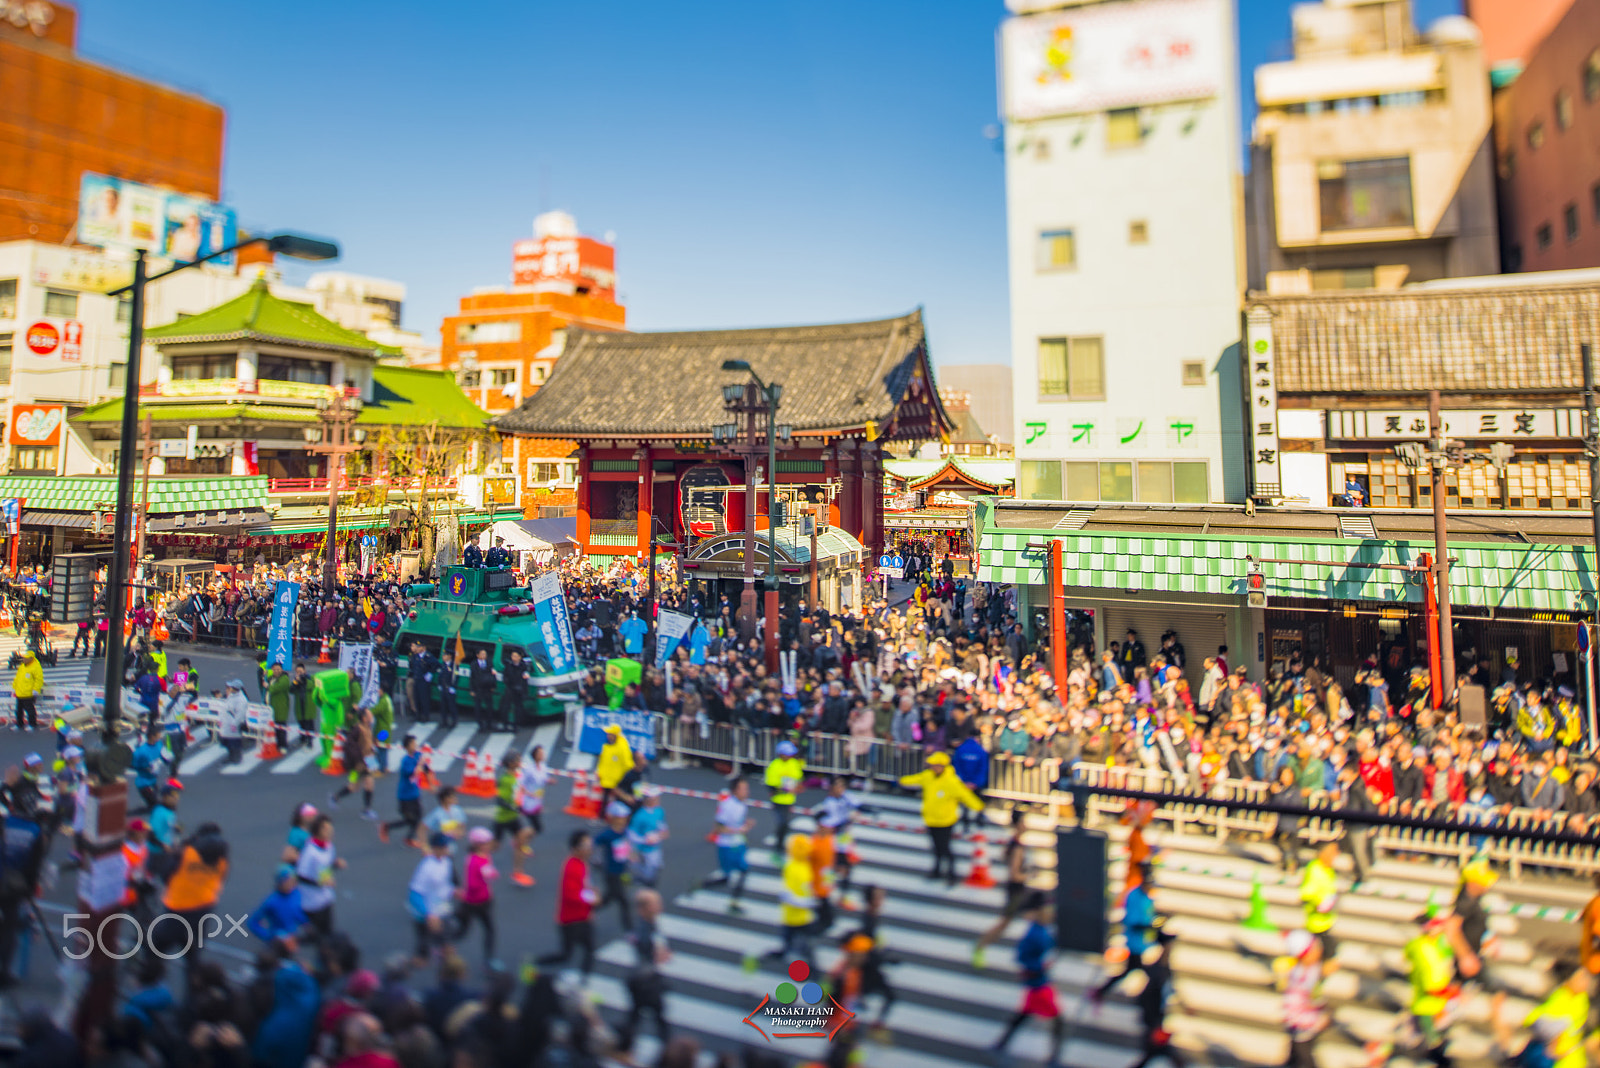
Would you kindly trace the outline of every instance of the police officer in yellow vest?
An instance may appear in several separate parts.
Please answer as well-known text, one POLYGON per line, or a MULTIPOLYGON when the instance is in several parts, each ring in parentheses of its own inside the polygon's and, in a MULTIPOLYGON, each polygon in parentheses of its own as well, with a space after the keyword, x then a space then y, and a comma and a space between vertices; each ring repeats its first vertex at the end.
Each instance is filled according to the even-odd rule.
POLYGON ((632 808, 631 799, 623 796, 626 792, 623 785, 626 778, 635 768, 635 759, 629 743, 618 724, 610 724, 605 729, 606 740, 597 759, 596 773, 599 784, 605 793, 605 801, 609 804, 614 794, 632 808))
POLYGON ((985 805, 952 769, 949 754, 936 750, 926 758, 927 768, 921 772, 899 779, 901 786, 920 787, 923 793, 922 815, 933 845, 934 865, 926 878, 937 879, 943 869, 951 886, 956 882, 954 859, 951 847, 952 831, 963 805, 980 813, 985 805))
POLYGON ((764 781, 769 791, 769 797, 777 817, 777 827, 775 833, 774 850, 781 854, 785 851, 784 841, 787 834, 791 813, 804 777, 804 766, 799 757, 798 747, 791 741, 785 740, 778 743, 775 757, 768 765, 765 772, 764 781))
POLYGON ((1421 917, 1422 931, 1404 946, 1404 955, 1410 967, 1411 994, 1409 1009, 1431 1063, 1443 1066, 1452 1063, 1445 1049, 1446 1036, 1441 1018, 1459 990, 1455 983, 1455 950, 1450 938, 1450 919, 1430 914, 1421 917))
POLYGON ((1324 959, 1332 960, 1337 946, 1330 933, 1336 921, 1339 892, 1334 862, 1338 854, 1338 843, 1325 843, 1304 873, 1300 894, 1305 916, 1305 929, 1317 937, 1322 944, 1324 959))

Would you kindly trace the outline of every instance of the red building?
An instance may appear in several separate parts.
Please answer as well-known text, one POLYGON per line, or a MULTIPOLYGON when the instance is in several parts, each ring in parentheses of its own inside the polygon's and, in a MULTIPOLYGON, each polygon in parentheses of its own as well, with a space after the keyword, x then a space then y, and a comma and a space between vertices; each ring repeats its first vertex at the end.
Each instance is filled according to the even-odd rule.
MULTIPOLYGON (((656 333, 570 331, 563 356, 542 389, 495 423, 503 433, 525 438, 575 441, 578 476, 577 538, 590 557, 643 557, 652 533, 670 532, 682 546, 686 563, 696 563, 696 551, 747 529, 752 502, 755 530, 766 531, 768 507, 764 449, 749 462, 761 469, 753 502, 748 499, 746 460, 713 439, 713 427, 729 422, 722 389, 748 381, 748 374, 722 371, 725 361, 744 360, 763 380, 783 387, 777 420, 793 431, 777 457, 776 492, 795 531, 801 510, 825 507, 828 522, 876 553, 885 544, 882 499, 884 447, 935 440, 955 426, 938 398, 920 311, 898 318, 871 322, 765 329, 656 333)), ((780 546, 795 543, 794 530, 781 532, 780 546)))

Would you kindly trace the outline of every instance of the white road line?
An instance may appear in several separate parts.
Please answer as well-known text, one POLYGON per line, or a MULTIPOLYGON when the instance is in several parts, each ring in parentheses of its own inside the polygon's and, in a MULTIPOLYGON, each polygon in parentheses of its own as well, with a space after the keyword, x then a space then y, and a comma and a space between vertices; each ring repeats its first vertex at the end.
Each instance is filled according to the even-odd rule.
POLYGON ((497 732, 489 735, 480 751, 480 761, 485 757, 490 758, 494 774, 498 773, 499 763, 502 756, 510 747, 515 739, 515 734, 510 732, 497 732))
POLYGON ((320 746, 314 745, 304 745, 296 749, 275 764, 270 771, 274 774, 291 774, 298 773, 315 760, 320 751, 320 746))
POLYGON ((243 754, 238 764, 225 766, 222 769, 222 774, 235 776, 248 774, 263 762, 259 752, 259 747, 243 754))
POLYGON ((190 755, 186 755, 179 768, 179 775, 193 775, 226 757, 226 751, 220 743, 215 743, 190 755))
POLYGON ((534 731, 528 747, 527 752, 531 752, 534 746, 544 746, 547 761, 551 753, 560 740, 564 725, 559 721, 540 724, 534 731))
POLYGON ((457 758, 458 754, 462 754, 477 731, 477 724, 461 724, 450 730, 439 744, 433 746, 433 755, 431 767, 434 772, 441 775, 447 772, 457 758))

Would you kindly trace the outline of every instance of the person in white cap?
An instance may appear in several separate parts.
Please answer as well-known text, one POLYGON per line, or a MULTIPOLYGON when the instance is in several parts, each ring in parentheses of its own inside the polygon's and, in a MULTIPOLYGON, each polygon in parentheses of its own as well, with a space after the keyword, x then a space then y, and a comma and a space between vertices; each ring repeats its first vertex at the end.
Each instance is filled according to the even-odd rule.
POLYGON ((243 733, 246 725, 248 712, 248 700, 244 692, 244 684, 241 679, 235 678, 226 682, 226 692, 219 718, 219 736, 227 752, 225 764, 238 764, 242 758, 243 733))

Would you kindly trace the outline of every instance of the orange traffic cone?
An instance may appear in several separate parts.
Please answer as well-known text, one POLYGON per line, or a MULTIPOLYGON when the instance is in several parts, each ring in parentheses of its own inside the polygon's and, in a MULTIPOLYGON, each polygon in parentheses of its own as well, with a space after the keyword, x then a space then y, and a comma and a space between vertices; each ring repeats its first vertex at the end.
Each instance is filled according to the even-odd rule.
POLYGON ((494 797, 497 791, 493 756, 486 751, 479 755, 479 760, 476 778, 476 796, 483 797, 494 797))
POLYGON ((330 650, 330 639, 324 638, 321 643, 319 655, 317 661, 318 664, 327 664, 331 663, 330 650))
POLYGON ((276 730, 269 728, 263 732, 262 739, 258 747, 259 751, 259 757, 263 760, 272 760, 281 758, 283 754, 276 744, 276 730))
POLYGON ((598 813, 598 805, 596 799, 591 796, 588 777, 586 773, 579 771, 574 778, 572 793, 568 806, 563 810, 566 814, 581 818, 594 818, 598 813))
POLYGON ((323 770, 325 774, 342 776, 348 773, 342 760, 343 748, 343 737, 341 731, 334 739, 329 761, 323 770))
POLYGON ((419 789, 426 791, 436 791, 439 787, 437 776, 432 769, 433 749, 428 745, 424 745, 418 767, 417 781, 419 789))
POLYGON ((984 836, 980 834, 974 837, 974 849, 971 870, 964 883, 966 886, 978 888, 991 888, 998 885, 990 872, 986 852, 986 844, 984 836))

